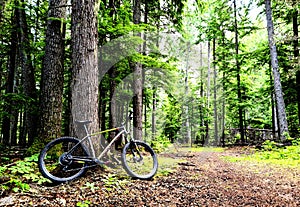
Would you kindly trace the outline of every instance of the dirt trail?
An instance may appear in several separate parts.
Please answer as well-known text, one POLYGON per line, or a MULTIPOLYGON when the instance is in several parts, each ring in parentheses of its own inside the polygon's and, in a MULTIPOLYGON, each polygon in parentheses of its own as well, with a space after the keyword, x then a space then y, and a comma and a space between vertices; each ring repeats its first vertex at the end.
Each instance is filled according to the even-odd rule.
MULTIPOLYGON (((228 206, 286 206, 293 207, 300 206, 300 170, 281 169, 266 165, 246 163, 230 163, 221 158, 227 155, 239 156, 238 151, 187 153, 181 154, 178 158, 186 160, 179 163, 178 168, 167 176, 162 177, 158 177, 151 181, 132 180, 128 182, 125 180, 117 180, 112 178, 105 177, 106 173, 100 173, 100 169, 91 171, 85 177, 71 183, 53 187, 48 187, 32 186, 32 190, 28 193, 13 194, 4 198, 0 199, 0 206, 76 206, 78 202, 86 202, 86 206, 151 206, 155 207, 160 206, 186 206, 190 207, 195 206, 228 206), (104 185, 108 183, 109 179, 116 184, 113 188, 104 185), (102 181, 106 178, 106 182, 102 181), (86 185, 88 181, 90 185, 86 185)), ((172 154, 160 155, 163 156, 176 156, 172 154)))

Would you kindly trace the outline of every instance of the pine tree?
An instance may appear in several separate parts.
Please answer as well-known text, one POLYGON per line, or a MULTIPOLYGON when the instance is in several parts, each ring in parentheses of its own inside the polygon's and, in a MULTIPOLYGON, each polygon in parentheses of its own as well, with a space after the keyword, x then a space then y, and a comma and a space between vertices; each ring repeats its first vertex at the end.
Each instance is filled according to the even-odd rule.
POLYGON ((285 105, 283 97, 282 88, 280 78, 280 77, 277 52, 276 45, 274 38, 274 29, 272 17, 271 0, 265 0, 265 5, 267 22, 268 36, 269 46, 270 50, 271 62, 273 72, 274 82, 274 86, 276 102, 278 110, 279 123, 281 140, 285 140, 288 136, 289 130, 288 132, 288 127, 285 109, 285 105))
POLYGON ((98 131, 99 128, 98 123, 98 88, 99 82, 98 59, 98 46, 97 15, 98 9, 97 0, 93 0, 84 2, 80 0, 75 0, 72 2, 71 35, 72 61, 72 75, 71 92, 72 96, 71 111, 71 126, 72 134, 75 134, 81 138, 83 135, 78 127, 73 123, 77 120, 90 120, 93 122, 89 126, 92 131, 98 131))
POLYGON ((40 109, 40 117, 39 134, 38 138, 45 143, 57 137, 61 136, 62 118, 62 111, 63 107, 62 102, 64 78, 64 49, 65 27, 65 21, 66 9, 65 5, 67 0, 50 0, 49 3, 48 19, 47 26, 46 35, 45 58, 44 56, 42 75, 41 86, 40 109))

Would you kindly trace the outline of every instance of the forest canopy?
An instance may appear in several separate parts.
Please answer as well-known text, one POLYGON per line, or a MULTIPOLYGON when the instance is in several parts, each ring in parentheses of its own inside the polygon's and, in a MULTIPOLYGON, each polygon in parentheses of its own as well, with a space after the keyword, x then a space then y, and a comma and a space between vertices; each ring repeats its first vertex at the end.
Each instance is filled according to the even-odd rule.
POLYGON ((83 6, 81 1, 53 0, 1 0, 0 5, 0 123, 1 127, 0 146, 19 146, 26 149, 30 147, 29 153, 36 152, 47 142, 57 137, 77 134, 74 119, 89 119, 93 121, 92 130, 104 130, 116 126, 122 122, 128 111, 134 110, 134 117, 132 125, 134 135, 155 145, 173 142, 204 145, 219 145, 257 143, 267 139, 298 138, 300 118, 300 94, 299 39, 298 29, 300 3, 295 0, 283 1, 275 0, 271 1, 251 0, 246 1, 230 0, 172 0, 156 1, 126 0, 92 1, 83 6), (278 68, 272 65, 272 53, 271 46, 275 46, 278 68), (287 130, 282 133, 283 126, 281 120, 282 109, 286 115, 287 130), (269 28, 267 14, 272 15, 273 32, 269 28), (283 96, 283 102, 278 102, 278 90, 283 96), (275 87, 278 80, 276 75, 280 75, 280 88, 275 87), (270 34, 274 35, 274 41, 270 41, 270 34), (271 14, 267 7, 270 2, 271 14))

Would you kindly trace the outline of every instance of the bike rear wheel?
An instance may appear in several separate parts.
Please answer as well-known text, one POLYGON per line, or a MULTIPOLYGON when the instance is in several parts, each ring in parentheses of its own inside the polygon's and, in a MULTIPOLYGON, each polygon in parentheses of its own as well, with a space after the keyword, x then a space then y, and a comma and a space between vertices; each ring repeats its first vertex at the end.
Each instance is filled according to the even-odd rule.
POLYGON ((121 156, 122 163, 123 167, 125 170, 131 177, 146 180, 150 179, 156 174, 158 167, 158 162, 157 157, 154 151, 149 145, 144 142, 136 140, 137 141, 132 141, 126 144, 123 149, 121 156))
POLYGON ((79 139, 71 137, 62 137, 54 140, 48 143, 40 153, 39 155, 38 164, 39 169, 42 175, 50 180, 55 183, 61 183, 73 180, 83 175, 86 171, 86 167, 88 163, 81 158, 87 158, 88 152, 84 146, 80 143, 79 139))

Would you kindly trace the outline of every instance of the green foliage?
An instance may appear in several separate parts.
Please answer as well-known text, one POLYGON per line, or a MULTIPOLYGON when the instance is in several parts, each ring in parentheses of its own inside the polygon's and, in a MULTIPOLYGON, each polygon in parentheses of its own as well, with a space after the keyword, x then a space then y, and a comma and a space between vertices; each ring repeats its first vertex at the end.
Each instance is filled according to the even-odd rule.
POLYGON ((38 171, 37 165, 38 155, 39 154, 35 154, 30 157, 23 158, 25 159, 23 160, 18 160, 6 165, 0 167, 0 176, 3 180, 1 184, 0 183, 1 194, 2 194, 6 191, 12 190, 14 192, 22 192, 30 190, 30 188, 29 183, 33 182, 39 184, 45 183, 50 181, 42 176, 38 171))
POLYGON ((170 142, 171 141, 167 140, 163 137, 160 137, 156 138, 157 139, 151 141, 151 146, 154 150, 154 151, 158 153, 162 152, 169 146, 170 142))
POLYGON ((263 150, 266 151, 270 151, 278 149, 277 148, 277 143, 273 141, 268 140, 264 142, 262 146, 263 150))
POLYGON ((88 206, 92 203, 91 202, 87 200, 82 202, 77 202, 76 206, 81 207, 90 207, 88 206))
POLYGON ((118 190, 123 188, 123 186, 124 186, 130 181, 126 179, 120 179, 120 177, 119 176, 115 174, 110 174, 110 173, 103 176, 105 177, 100 180, 104 182, 105 189, 108 191, 112 191, 110 190, 116 189, 118 190))
POLYGON ((292 141, 292 145, 290 146, 283 146, 273 141, 267 141, 263 143, 262 148, 262 149, 257 151, 253 154, 251 155, 247 155, 240 157, 226 157, 227 160, 235 162, 239 161, 256 162, 271 163, 269 164, 279 165, 285 167, 295 168, 299 168, 300 164, 300 139, 296 139, 292 141))
POLYGON ((84 188, 88 188, 93 192, 95 192, 96 189, 98 189, 98 187, 95 187, 95 183, 92 183, 88 182, 86 183, 84 188))
POLYGON ((273 141, 268 140, 264 142, 262 146, 262 151, 259 153, 262 153, 262 156, 265 152, 267 158, 271 154, 270 158, 279 159, 287 158, 287 159, 291 158, 296 160, 300 160, 300 139, 293 139, 289 138, 288 141, 292 144, 289 146, 285 146, 280 143, 277 143, 273 141))
POLYGON ((291 140, 292 145, 295 146, 300 146, 300 138, 296 139, 291 140))
POLYGON ((158 158, 159 166, 157 174, 157 176, 167 176, 176 171, 176 168, 180 162, 184 162, 185 161, 181 159, 177 159, 169 157, 159 156, 158 158))
POLYGON ((223 152, 224 150, 224 148, 218 147, 185 147, 187 148, 182 148, 182 151, 185 152, 223 152))
MULTIPOLYGON (((26 150, 25 155, 26 156, 30 156, 40 152, 40 150, 44 148, 45 144, 46 143, 42 143, 40 139, 36 138, 35 137, 33 144, 26 150)), ((51 141, 50 137, 48 141, 51 141)), ((48 140, 43 140, 44 142, 48 140)))
POLYGON ((169 140, 169 141, 173 143, 175 140, 178 132, 182 124, 181 115, 181 106, 179 102, 175 98, 175 97, 170 94, 168 94, 168 98, 163 107, 164 112, 166 113, 165 124, 163 135, 167 137, 169 140))
POLYGON ((22 191, 20 192, 25 192, 29 190, 30 188, 29 184, 25 183, 22 181, 18 179, 13 179, 13 178, 8 182, 12 187, 13 185, 12 190, 12 191, 16 193, 22 191))

